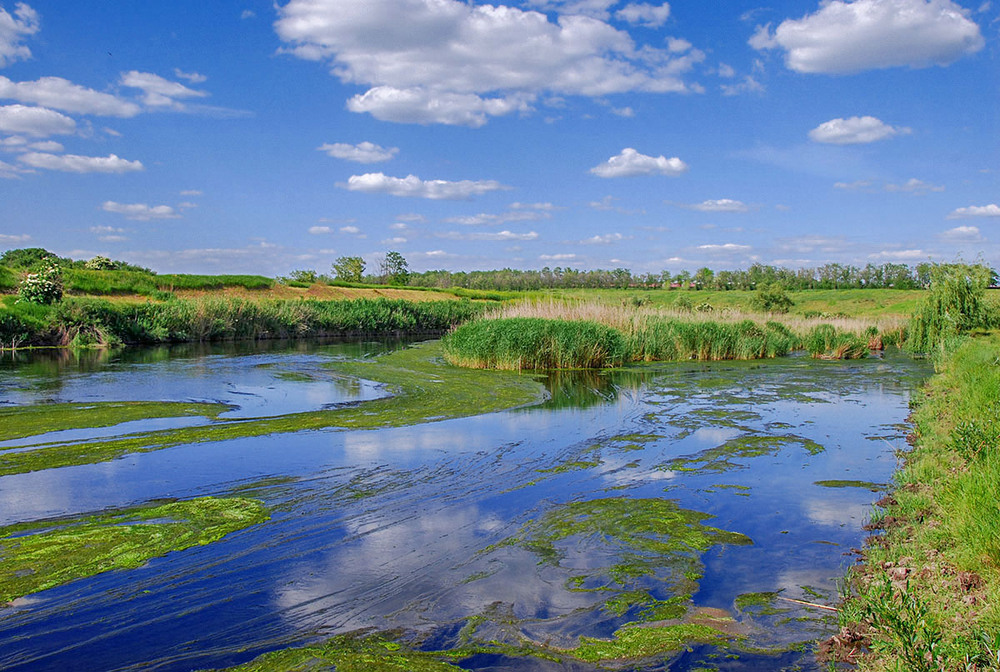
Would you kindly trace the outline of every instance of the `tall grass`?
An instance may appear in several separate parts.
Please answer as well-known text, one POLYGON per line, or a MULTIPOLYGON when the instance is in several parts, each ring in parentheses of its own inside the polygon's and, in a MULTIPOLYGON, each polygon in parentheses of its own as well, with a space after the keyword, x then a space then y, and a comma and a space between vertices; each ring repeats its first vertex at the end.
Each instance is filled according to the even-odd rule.
POLYGON ((571 322, 538 318, 508 318, 470 322, 459 327, 444 338, 446 358, 450 363, 471 368, 486 368, 510 370, 537 369, 599 368, 619 366, 626 360, 628 349, 624 336, 612 328, 590 321, 571 322))
POLYGON ((158 291, 193 290, 216 290, 231 287, 240 287, 250 290, 259 290, 268 289, 274 286, 274 280, 263 276, 249 275, 203 275, 173 274, 159 275, 134 271, 112 270, 94 270, 75 268, 65 268, 63 272, 63 280, 67 290, 78 294, 99 295, 134 294, 149 296, 158 291))
POLYGON ((407 333, 440 333, 480 313, 484 307, 466 300, 417 302, 379 298, 337 301, 287 300, 253 300, 234 298, 213 298, 132 304, 113 303, 102 299, 70 298, 50 307, 15 304, 0 308, 0 344, 39 345, 111 345, 121 343, 138 343, 237 340, 343 335, 369 335, 407 333))

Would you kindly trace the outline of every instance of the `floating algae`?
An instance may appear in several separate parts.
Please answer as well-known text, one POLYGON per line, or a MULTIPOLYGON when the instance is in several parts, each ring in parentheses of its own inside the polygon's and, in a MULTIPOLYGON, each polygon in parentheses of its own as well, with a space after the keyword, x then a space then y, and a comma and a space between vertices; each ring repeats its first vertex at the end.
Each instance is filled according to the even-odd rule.
POLYGON ((202 497, 197 499, 129 509, 79 518, 21 524, 0 528, 0 604, 78 579, 117 569, 133 569, 141 566, 150 559, 167 553, 213 542, 232 532, 268 520, 267 510, 259 501, 250 499, 202 497))

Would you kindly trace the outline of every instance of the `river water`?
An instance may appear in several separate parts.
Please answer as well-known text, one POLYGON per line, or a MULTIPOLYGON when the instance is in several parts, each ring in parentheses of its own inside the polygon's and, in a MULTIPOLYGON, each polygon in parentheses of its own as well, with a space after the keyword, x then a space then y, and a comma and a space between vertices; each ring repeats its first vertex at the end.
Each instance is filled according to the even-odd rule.
MULTIPOLYGON (((819 670, 808 642, 836 631, 832 613, 792 602, 836 603, 839 582, 866 534, 861 528, 896 467, 896 451, 903 450, 908 399, 930 369, 899 354, 850 362, 814 361, 800 355, 764 362, 658 364, 609 373, 558 374, 544 379, 551 396, 546 403, 509 411, 389 429, 308 431, 177 446, 105 462, 0 477, 0 525, 75 515, 162 499, 234 494, 259 498, 271 509, 271 520, 208 544, 156 558, 137 570, 109 572, 30 595, 0 610, 0 670, 198 670, 238 665, 270 650, 309 644, 359 629, 417 634, 427 650, 451 649, 474 617, 483 640, 526 641, 569 650, 584 636, 610 638, 623 623, 638 620, 643 605, 614 608, 608 600, 639 594, 658 602, 678 598, 693 612, 728 617, 739 644, 691 644, 683 651, 628 664, 624 669, 819 670), (708 544, 670 547, 670 534, 623 526, 620 520, 672 511, 695 512, 690 528, 720 531, 708 544), (644 543, 653 535, 666 551, 655 555, 644 543)), ((116 353, 7 355, 0 365, 0 403, 8 405, 135 400, 221 402, 231 406, 222 419, 273 416, 372 400, 387 394, 382 386, 328 374, 326 362, 377 355, 402 344, 313 344, 136 349, 116 353)), ((111 428, 76 429, 0 443, 0 451, 209 421, 190 417, 134 422, 111 428)), ((469 670, 598 670, 582 661, 483 654, 456 663, 469 670)))

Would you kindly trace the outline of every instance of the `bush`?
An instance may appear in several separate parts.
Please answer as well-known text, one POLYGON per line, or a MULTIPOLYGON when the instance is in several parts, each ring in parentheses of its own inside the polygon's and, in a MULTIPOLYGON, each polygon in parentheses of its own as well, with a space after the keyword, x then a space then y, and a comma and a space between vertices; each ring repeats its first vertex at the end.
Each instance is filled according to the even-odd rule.
POLYGON ((783 287, 778 284, 763 284, 756 291, 750 302, 752 307, 760 312, 773 313, 787 313, 794 306, 794 302, 786 293, 783 287))
POLYGON ((99 255, 97 255, 84 264, 84 268, 88 270, 115 270, 117 267, 116 263, 107 257, 99 255))
POLYGON ((42 261, 42 267, 38 272, 28 273, 20 284, 18 289, 19 301, 47 305, 61 300, 63 293, 63 286, 59 267, 55 259, 50 257, 42 261))

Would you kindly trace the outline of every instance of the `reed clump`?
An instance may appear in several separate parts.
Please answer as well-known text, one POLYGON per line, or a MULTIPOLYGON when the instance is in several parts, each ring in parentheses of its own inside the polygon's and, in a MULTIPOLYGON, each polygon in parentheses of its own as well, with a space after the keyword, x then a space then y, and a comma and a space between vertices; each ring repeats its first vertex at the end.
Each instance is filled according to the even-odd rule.
POLYGON ((445 358, 452 364, 465 367, 508 370, 586 368, 603 368, 619 366, 628 359, 628 345, 624 336, 619 331, 592 321, 571 321, 536 318, 505 318, 470 322, 459 327, 444 338, 445 358))
POLYGON ((869 345, 881 345, 877 331, 865 336, 861 336, 845 330, 839 330, 831 324, 821 324, 813 328, 804 339, 806 348, 814 358, 823 359, 858 359, 869 355, 869 345))

